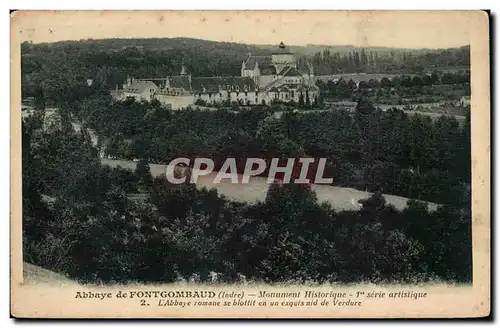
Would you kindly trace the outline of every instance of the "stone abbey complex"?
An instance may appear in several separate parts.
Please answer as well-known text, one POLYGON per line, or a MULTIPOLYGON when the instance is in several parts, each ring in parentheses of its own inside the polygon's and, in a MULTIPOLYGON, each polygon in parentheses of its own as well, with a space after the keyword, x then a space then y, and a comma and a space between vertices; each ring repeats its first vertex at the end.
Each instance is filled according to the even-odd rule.
POLYGON ((117 100, 123 100, 131 97, 138 101, 149 101, 156 99, 166 106, 172 109, 181 109, 195 104, 202 103, 208 105, 261 105, 269 104, 274 101, 287 102, 299 102, 301 98, 305 102, 313 103, 319 95, 319 88, 315 85, 314 70, 310 63, 305 67, 299 67, 295 57, 281 42, 276 52, 269 56, 253 56, 249 54, 247 59, 242 63, 240 76, 200 77, 191 76, 183 65, 179 75, 165 77, 141 79, 128 78, 122 89, 113 90, 112 95, 117 100))

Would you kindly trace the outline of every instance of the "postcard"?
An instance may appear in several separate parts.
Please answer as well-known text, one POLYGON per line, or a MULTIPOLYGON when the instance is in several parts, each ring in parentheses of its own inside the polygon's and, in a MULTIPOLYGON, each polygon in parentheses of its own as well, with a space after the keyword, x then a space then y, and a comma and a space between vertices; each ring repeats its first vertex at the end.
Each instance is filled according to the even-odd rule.
POLYGON ((481 11, 21 11, 11 13, 11 314, 15 318, 476 318, 490 316, 490 57, 488 12, 481 11))

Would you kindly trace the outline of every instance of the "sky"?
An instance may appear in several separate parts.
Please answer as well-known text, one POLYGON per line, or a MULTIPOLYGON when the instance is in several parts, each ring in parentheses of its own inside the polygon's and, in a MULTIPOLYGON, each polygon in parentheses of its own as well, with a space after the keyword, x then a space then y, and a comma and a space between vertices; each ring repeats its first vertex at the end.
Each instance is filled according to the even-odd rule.
POLYGON ((189 37, 209 40, 255 44, 277 44, 282 40, 288 45, 305 45, 310 44, 333 45, 352 45, 366 47, 380 46, 402 48, 448 48, 470 44, 472 32, 477 21, 483 13, 467 11, 389 11, 382 12, 364 11, 194 11, 19 11, 11 17, 11 33, 18 41, 49 42, 68 40, 115 38, 180 37, 189 37))

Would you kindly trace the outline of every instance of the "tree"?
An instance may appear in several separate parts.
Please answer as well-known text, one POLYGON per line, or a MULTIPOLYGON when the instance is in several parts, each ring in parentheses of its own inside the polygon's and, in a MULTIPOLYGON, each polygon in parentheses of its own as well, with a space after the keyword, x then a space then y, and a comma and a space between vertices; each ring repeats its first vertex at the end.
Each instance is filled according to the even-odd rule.
POLYGON ((412 85, 416 87, 420 87, 424 84, 423 83, 422 77, 421 77, 417 75, 413 77, 412 81, 412 85))
POLYGON ((142 188, 146 188, 150 186, 152 182, 152 178, 149 164, 146 159, 140 159, 136 167, 135 174, 142 188))
POLYGON ((380 86, 383 88, 390 88, 392 86, 391 82, 387 77, 383 77, 380 82, 380 86))
POLYGON ((309 109, 311 105, 309 94, 309 92, 307 89, 306 91, 305 104, 305 108, 309 109))
POLYGON ((304 96, 302 92, 301 92, 299 96, 298 107, 300 108, 304 108, 304 96))
POLYGON ((154 98, 151 101, 151 106, 154 108, 161 108, 162 104, 161 103, 158 99, 154 98))
POLYGON ((361 114, 364 115, 368 115, 374 112, 375 108, 372 103, 366 95, 362 94, 359 98, 359 99, 356 106, 356 111, 361 114))
POLYGON ((199 98, 195 100, 194 104, 197 105, 201 106, 205 106, 207 105, 206 101, 200 98, 199 98))
POLYGON ((43 89, 40 85, 38 86, 37 86, 35 95, 34 104, 35 109, 40 110, 44 110, 46 105, 45 102, 45 98, 43 90, 43 89))
POLYGON ((366 69, 366 68, 369 64, 367 56, 364 48, 361 49, 361 53, 360 64, 361 68, 366 69))
POLYGON ((376 67, 376 63, 377 64, 374 56, 374 52, 370 52, 369 58, 370 58, 369 62, 370 62, 369 66, 373 68, 374 67, 376 67))
POLYGON ((366 89, 370 88, 370 86, 368 82, 363 81, 359 81, 358 88, 361 89, 366 89))
POLYGON ((354 54, 354 61, 356 69, 356 71, 359 71, 361 67, 360 56, 359 52, 357 51, 355 51, 354 54))
POLYGON ((324 102, 323 94, 321 91, 318 93, 317 102, 318 108, 323 108, 324 102))
POLYGON ((313 108, 318 109, 319 107, 318 101, 318 97, 315 97, 313 101, 312 109, 313 108))

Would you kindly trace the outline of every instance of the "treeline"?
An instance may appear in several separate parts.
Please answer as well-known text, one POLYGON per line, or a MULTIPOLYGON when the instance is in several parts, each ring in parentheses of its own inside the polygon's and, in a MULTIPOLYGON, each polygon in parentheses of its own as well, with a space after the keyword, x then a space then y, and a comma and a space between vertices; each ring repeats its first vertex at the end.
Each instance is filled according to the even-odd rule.
POLYGON ((339 73, 369 72, 382 73, 398 73, 402 72, 411 73, 421 73, 428 72, 440 67, 470 67, 470 45, 458 48, 435 50, 411 50, 411 49, 399 51, 393 50, 384 52, 372 51, 363 48, 345 53, 337 52, 333 50, 326 49, 321 52, 317 52, 312 58, 312 62, 315 68, 315 74, 320 75, 327 75, 339 73))
POLYGON ((23 121, 23 252, 24 260, 84 282, 101 283, 165 283, 186 279, 200 281, 238 282, 242 280, 271 283, 338 283, 361 282, 383 283, 472 282, 472 255, 470 205, 463 208, 444 206, 430 214, 424 204, 411 201, 408 208, 401 212, 386 204, 379 193, 367 200, 360 211, 335 212, 327 204, 318 204, 315 194, 305 185, 271 185, 265 201, 253 205, 228 201, 214 190, 198 190, 192 185, 171 186, 162 178, 152 179, 143 161, 136 172, 101 167, 85 133, 73 133, 69 122, 64 116, 60 127, 43 128, 36 117, 23 121), (139 192, 146 197, 133 197, 139 192))
POLYGON ((375 78, 366 81, 362 80, 357 84, 347 76, 337 80, 327 80, 329 81, 318 80, 316 84, 324 95, 324 97, 342 99, 348 99, 359 96, 354 91, 361 92, 368 89, 375 95, 382 96, 389 98, 396 95, 401 98, 408 97, 413 97, 432 96, 436 98, 430 100, 459 100, 462 95, 470 95, 470 72, 447 72, 435 71, 429 74, 419 75, 401 75, 390 78, 385 76, 379 80, 375 78))

